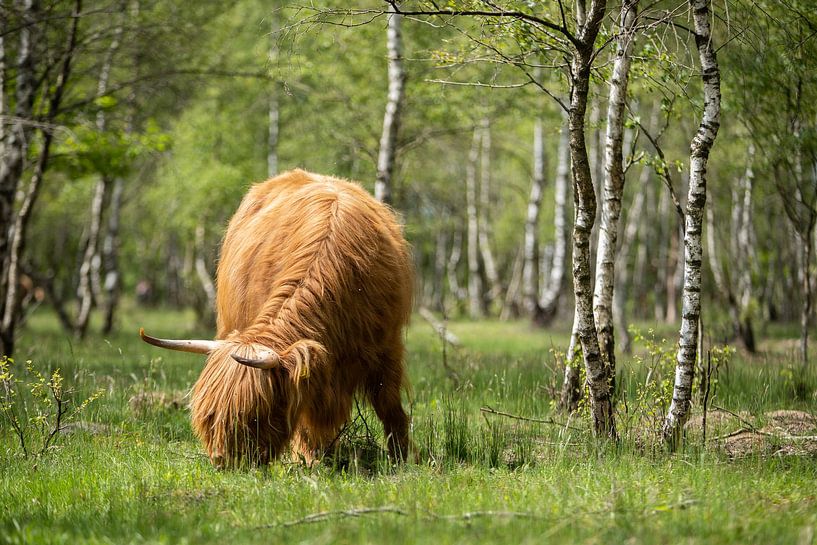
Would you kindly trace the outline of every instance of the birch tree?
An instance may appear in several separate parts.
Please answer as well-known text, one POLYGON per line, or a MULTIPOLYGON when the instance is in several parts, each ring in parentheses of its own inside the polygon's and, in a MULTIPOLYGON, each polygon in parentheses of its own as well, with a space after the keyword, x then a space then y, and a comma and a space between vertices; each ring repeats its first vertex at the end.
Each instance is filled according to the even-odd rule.
POLYGON ((501 302, 502 287, 491 245, 492 234, 490 212, 492 208, 491 197, 491 130, 489 118, 485 117, 480 124, 480 137, 481 141, 480 158, 480 172, 479 209, 478 213, 479 221, 478 228, 479 248, 489 289, 486 300, 492 305, 496 302, 501 302))
POLYGON ((593 303, 600 347, 609 368, 609 376, 614 380, 616 369, 613 310, 613 297, 618 229, 625 179, 623 149, 624 127, 624 111, 627 99, 627 89, 634 30, 637 18, 638 0, 624 0, 621 9, 617 50, 610 84, 605 145, 605 172, 602 196, 602 215, 600 229, 593 303))
MULTIPOLYGON (((58 72, 47 96, 45 107, 45 128, 41 129, 42 141, 38 157, 28 186, 25 191, 22 203, 16 213, 5 267, 5 298, 0 326, 0 349, 4 355, 12 355, 14 351, 16 330, 19 320, 18 291, 21 262, 27 240, 27 230, 33 209, 38 198, 43 178, 49 162, 54 133, 52 125, 60 111, 61 105, 70 76, 78 41, 78 28, 82 7, 81 0, 75 0, 71 14, 71 21, 67 36, 65 48, 62 52, 58 72)), ((26 8, 32 8, 29 3, 26 8)))
MULTIPOLYGON (((99 278, 99 270, 101 262, 100 247, 100 238, 103 232, 103 215, 106 204, 109 200, 109 189, 113 182, 113 177, 108 173, 103 172, 94 189, 90 212, 90 217, 86 247, 80 268, 78 292, 79 306, 76 320, 74 326, 74 333, 77 338, 85 338, 92 308, 96 304, 100 302, 101 290, 94 290, 95 278, 99 278)), ((123 27, 120 19, 107 51, 99 75, 96 95, 98 99, 106 95, 112 67, 115 55, 119 48, 123 27)), ((107 128, 107 116, 104 109, 99 109, 96 118, 96 129, 100 134, 105 132, 107 128)))
POLYGON ((557 165, 554 183, 554 242, 552 259, 547 280, 541 288, 537 307, 534 313, 534 323, 543 326, 547 325, 556 317, 564 285, 564 277, 567 261, 568 219, 568 195, 570 180, 570 151, 566 112, 564 112, 563 124, 560 130, 559 141, 557 153, 557 165))
MULTIPOLYGON (((14 78, 15 103, 13 111, 13 120, 10 124, 3 123, 3 154, 0 158, 0 264, 3 268, 0 272, 0 284, 4 288, 0 294, 0 309, 4 314, 10 288, 9 270, 10 258, 9 253, 13 235, 12 231, 15 219, 15 200, 23 172, 31 138, 35 128, 31 121, 38 87, 37 80, 38 53, 36 48, 40 40, 41 26, 37 24, 41 10, 39 0, 21 0, 17 6, 20 18, 20 26, 14 78)), ((4 61, 3 80, 4 85, 0 89, 3 105, 7 102, 5 94, 8 69, 8 63, 4 61)), ((8 339, 1 338, 0 354, 7 354, 12 351, 4 345, 8 339)), ((5 60, 6 37, 4 36, 4 56, 5 60)))
POLYGON ((721 101, 720 74, 710 28, 710 0, 688 0, 694 24, 696 46, 700 64, 704 95, 704 109, 701 121, 690 147, 689 178, 684 239, 684 270, 682 316, 672 401, 664 422, 662 433, 670 448, 675 448, 680 438, 681 431, 689 415, 695 367, 697 358, 701 296, 702 228, 704 210, 706 199, 706 169, 709 156, 720 126, 720 107, 721 101))
POLYGON ((377 175, 375 183, 375 198, 387 204, 392 204, 392 188, 397 135, 399 130, 401 111, 403 106, 404 86, 405 77, 402 62, 403 56, 401 34, 401 16, 396 8, 396 4, 390 4, 388 10, 388 25, 387 38, 388 60, 388 94, 377 162, 377 175))
POLYGON ((484 314, 483 308, 482 287, 479 265, 479 234, 477 174, 477 164, 480 146, 480 127, 474 127, 472 143, 466 165, 466 205, 467 227, 467 253, 468 275, 468 315, 473 319, 481 318, 484 314))
POLYGON ((545 168, 544 133, 543 123, 541 117, 537 117, 534 123, 533 144, 533 172, 531 188, 527 204, 523 249, 524 255, 523 282, 523 298, 525 309, 529 316, 534 316, 539 309, 538 292, 538 269, 537 262, 539 219, 544 186, 545 168))

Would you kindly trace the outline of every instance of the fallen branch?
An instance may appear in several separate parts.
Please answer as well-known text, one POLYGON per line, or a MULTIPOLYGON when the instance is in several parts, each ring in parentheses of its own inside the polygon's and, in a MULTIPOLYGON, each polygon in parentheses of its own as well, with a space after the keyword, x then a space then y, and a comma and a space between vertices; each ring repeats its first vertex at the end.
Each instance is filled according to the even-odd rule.
POLYGON ((275 523, 257 526, 253 529, 266 529, 280 527, 289 527, 306 524, 321 522, 332 519, 343 518, 356 518, 365 515, 387 513, 403 516, 408 516, 407 512, 399 508, 392 506, 384 506, 380 507, 368 507, 345 510, 327 511, 319 512, 307 515, 301 518, 279 523, 275 523))
POLYGON ((460 514, 448 515, 442 515, 430 514, 430 518, 437 520, 443 520, 456 521, 460 520, 464 521, 468 521, 479 518, 491 517, 512 518, 542 518, 542 517, 533 513, 529 512, 503 511, 474 511, 460 514))
POLYGON ((567 425, 568 424, 557 421, 551 418, 545 419, 532 418, 499 411, 488 406, 484 406, 480 408, 481 412, 498 416, 502 416, 513 419, 523 421, 555 425, 575 431, 582 431, 581 429, 567 425))
POLYGON ((460 341, 457 336, 448 330, 444 322, 439 321, 429 309, 421 306, 418 312, 423 319, 429 323, 442 340, 455 347, 460 347, 461 345, 460 341))
POLYGON ((756 427, 751 423, 736 413, 724 408, 714 405, 711 408, 721 411, 725 412, 733 416, 739 420, 747 426, 750 430, 754 431, 758 431, 756 427))
POLYGON ((718 441, 726 439, 737 436, 744 433, 753 433, 766 436, 772 435, 753 428, 751 429, 744 427, 732 432, 709 439, 709 441, 718 441))

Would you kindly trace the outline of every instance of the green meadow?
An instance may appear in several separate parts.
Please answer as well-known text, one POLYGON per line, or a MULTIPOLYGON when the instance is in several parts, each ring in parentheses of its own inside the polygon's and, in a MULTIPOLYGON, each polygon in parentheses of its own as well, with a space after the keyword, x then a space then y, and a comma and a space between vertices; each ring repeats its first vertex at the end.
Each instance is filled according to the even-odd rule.
POLYGON ((427 323, 416 317, 407 333, 408 361, 412 385, 404 400, 411 413, 417 462, 395 465, 384 454, 381 424, 365 404, 355 408, 333 454, 312 467, 290 460, 226 471, 213 469, 190 428, 185 396, 204 363, 200 356, 156 350, 138 340, 139 325, 156 335, 208 335, 194 325, 192 313, 130 309, 128 326, 106 340, 69 341, 50 316, 34 315, 20 341, 18 359, 9 367, 19 381, 14 406, 20 416, 29 455, 24 457, 18 437, 6 416, 0 428, 0 542, 5 543, 438 543, 814 543, 817 530, 817 461, 814 448, 817 378, 812 371, 801 377, 784 330, 773 331, 763 354, 752 359, 711 349, 706 439, 701 426, 702 408, 699 402, 681 451, 668 454, 655 436, 668 396, 672 367, 672 330, 651 333, 645 324, 633 356, 620 356, 617 409, 620 440, 616 445, 593 439, 585 412, 569 417, 555 410, 561 367, 559 349, 567 344, 568 326, 543 332, 520 322, 451 322, 462 346, 445 348, 427 323), (46 451, 37 453, 54 420, 43 412, 54 409, 30 391, 37 375, 25 370, 26 360, 47 379, 59 367, 66 397, 74 401, 46 451), (800 411, 797 426, 785 428, 773 415, 782 409, 800 411), (78 403, 99 395, 76 413, 78 403))

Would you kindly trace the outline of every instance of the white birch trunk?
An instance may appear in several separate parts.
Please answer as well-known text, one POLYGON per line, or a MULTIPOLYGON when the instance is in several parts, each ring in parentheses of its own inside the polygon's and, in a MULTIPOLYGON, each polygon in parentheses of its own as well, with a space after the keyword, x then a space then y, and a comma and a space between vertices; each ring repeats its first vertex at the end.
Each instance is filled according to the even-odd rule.
MULTIPOLYGON (((6 95, 6 72, 5 35, 7 27, 6 21, 4 18, 0 27, 0 120, 4 120, 8 110, 6 95)), ((0 157, 5 157, 6 124, 4 121, 0 123, 0 157)), ((5 9, 5 2, 0 5, 0 9, 5 9)))
POLYGON ((740 180, 739 197, 741 201, 741 220, 737 236, 738 254, 739 258, 738 287, 740 313, 739 320, 739 331, 742 342, 747 351, 754 353, 756 348, 751 312, 751 303, 753 298, 752 279, 752 273, 756 262, 754 248, 754 220, 752 212, 752 197, 754 181, 754 175, 753 166, 755 151, 754 145, 750 143, 747 150, 747 166, 744 175, 740 180))
POLYGON ((4 289, 0 301, 0 305, 5 305, 8 292, 12 288, 10 284, 10 252, 13 234, 15 200, 23 172, 31 138, 33 134, 33 125, 27 122, 32 118, 32 111, 37 89, 36 57, 35 46, 39 36, 38 20, 40 11, 39 2, 32 0, 23 0, 13 7, 19 10, 21 25, 17 52, 15 78, 15 104, 13 112, 14 119, 9 125, 4 124, 3 153, 0 157, 0 267, 0 280, 4 289))
POLYGON ((210 273, 207 268, 204 258, 205 257, 204 240, 204 226, 200 224, 196 227, 195 236, 195 270, 207 300, 207 306, 210 311, 215 311, 216 289, 210 273))
POLYGON ((574 316, 569 345, 568 349, 565 355, 565 369, 559 404, 561 410, 571 413, 577 410, 582 396, 582 389, 580 381, 580 350, 581 346, 578 336, 579 321, 578 320, 578 313, 574 311, 574 316))
MULTIPOLYGON (((37 163, 34 168, 30 183, 22 203, 16 215, 13 228, 10 232, 5 224, 0 226, 3 230, 0 238, 5 239, 11 231, 13 235, 5 262, 7 266, 5 280, 7 284, 2 318, 0 325, 0 354, 11 356, 14 350, 15 332, 19 316, 17 301, 17 292, 19 280, 20 264, 25 249, 27 230, 33 208, 39 195, 40 186, 48 164, 53 136, 53 131, 43 131, 43 139, 37 163)), ((58 113, 70 74, 77 43, 77 31, 80 15, 81 0, 75 0, 65 51, 60 68, 47 99, 48 100, 46 124, 53 123, 55 117, 58 113)), ((0 167, 0 187, 9 180, 2 177, 11 173, 6 162, 14 159, 7 156, 0 167)), ((23 4, 25 8, 25 17, 32 17, 37 10, 30 0, 25 0, 23 4)), ((18 87, 20 75, 24 70, 18 66, 18 87)), ((37 22, 33 17, 30 21, 32 29, 37 22)), ((26 77, 31 76, 34 72, 28 73, 26 77)), ((22 170, 22 157, 20 166, 22 170)), ((28 62, 33 60, 29 57, 28 62)))
POLYGON ((466 295, 466 290, 460 286, 457 274, 458 267, 461 260, 463 236, 461 230, 457 229, 455 232, 452 243, 451 252, 447 264, 446 269, 449 291, 454 297, 455 301, 461 301, 465 299, 466 295))
MULTIPOLYGON (((520 294, 523 278, 522 280, 524 265, 524 243, 519 249, 513 263, 510 280, 506 291, 500 316, 500 320, 507 320, 519 317, 520 313, 520 294)), ((524 305, 524 300, 521 304, 524 305)))
MULTIPOLYGON (((630 290, 629 281, 630 276, 629 263, 630 252, 637 235, 645 199, 644 191, 638 191, 635 196, 629 208, 626 226, 623 233, 623 237, 616 263, 615 290, 613 296, 613 316, 622 351, 627 354, 631 353, 632 349, 626 316, 626 307, 627 295, 630 290)), ((649 167, 643 167, 641 173, 638 187, 644 187, 649 181, 649 167)))
POLYGON ((105 275, 103 287, 105 295, 103 306, 103 314, 104 318, 102 331, 105 335, 111 332, 114 324, 114 314, 118 304, 121 283, 119 271, 118 253, 120 244, 119 239, 120 215, 125 181, 121 178, 115 178, 110 201, 106 234, 103 245, 102 258, 105 275))
POLYGON ((483 314, 482 285, 479 267, 479 227, 478 222, 476 166, 479 151, 480 135, 480 130, 477 126, 474 130, 472 145, 466 165, 466 202, 467 224, 467 251, 468 273, 468 308, 469 316, 473 319, 481 318, 483 314))
MULTIPOLYGON (((664 319, 665 323, 675 323, 677 320, 677 282, 676 280, 678 268, 682 262, 680 256, 679 241, 681 237, 679 233, 680 229, 676 223, 670 219, 668 224, 669 228, 669 245, 665 267, 665 275, 664 279, 666 296, 666 305, 664 319)), ((670 217, 672 216, 672 212, 670 212, 670 217)))
POLYGON ((538 276, 539 276, 537 259, 539 220, 544 184, 545 169, 544 132, 541 118, 536 118, 534 126, 533 162, 533 178, 527 208, 524 239, 524 265, 522 278, 524 307, 526 312, 529 316, 534 317, 539 309, 538 290, 538 276))
POLYGON ((617 53, 610 84, 605 145, 605 171, 603 191, 601 226, 600 225, 593 306, 601 351, 609 368, 610 377, 614 382, 616 369, 613 312, 613 298, 618 230, 625 179, 623 159, 624 111, 627 99, 627 90, 634 29, 637 17, 638 0, 631 0, 623 2, 620 18, 620 31, 617 41, 617 53))
POLYGON ((684 424, 689 416, 695 367, 697 358, 700 309, 702 248, 701 237, 706 195, 706 168, 709 154, 719 130, 721 97, 719 68, 710 30, 710 0, 689 0, 696 33, 695 40, 699 56, 704 90, 704 113, 699 127, 690 147, 689 185, 687 202, 684 241, 685 250, 682 316, 672 401, 663 425, 663 435, 671 449, 677 446, 684 424))
POLYGON ((492 231, 489 212, 492 208, 491 197, 491 133, 489 120, 485 117, 482 121, 481 140, 480 189, 479 208, 478 212, 479 222, 479 246, 485 273, 489 286, 487 297, 488 302, 492 306, 501 299, 502 288, 491 246, 492 231))
MULTIPOLYGON (((79 306, 74 328, 74 335, 80 339, 85 337, 93 306, 99 303, 101 298, 101 291, 99 279, 101 259, 99 251, 99 240, 102 229, 104 211, 110 185, 112 181, 108 175, 103 173, 96 185, 93 196, 90 211, 90 218, 87 244, 80 268, 78 292, 79 306)), ((123 26, 121 22, 115 30, 100 71, 96 94, 97 98, 103 97, 107 91, 109 79, 114 57, 119 47, 123 26)), ((107 130, 107 119, 105 109, 101 109, 97 112, 96 121, 96 129, 101 134, 107 130)))
POLYGON ((557 169, 554 187, 554 240, 553 258, 548 281, 544 286, 539 301, 539 311, 535 319, 536 323, 543 325, 550 323, 557 313, 563 287, 567 256, 568 226, 567 228, 568 193, 570 173, 570 153, 568 119, 565 113, 565 123, 561 129, 557 155, 557 169))
POLYGON ((79 307, 74 326, 74 335, 78 338, 85 338, 92 308, 95 302, 92 287, 93 261, 97 254, 98 241, 101 229, 104 206, 109 180, 105 175, 95 186, 90 212, 90 221, 87 242, 79 272, 80 278, 77 295, 79 300, 79 307))
POLYGON ((394 12, 394 6, 388 5, 389 18, 387 36, 388 62, 388 94, 377 164, 377 175, 375 185, 375 198, 386 204, 392 204, 392 187, 396 141, 399 128, 404 92, 404 83, 405 79, 402 62, 401 21, 402 16, 394 12))
POLYGON ((573 52, 570 69, 571 85, 569 116, 570 144, 576 207, 573 235, 573 276, 577 321, 577 335, 581 343, 590 397, 590 408, 595 434, 600 437, 617 438, 616 434, 609 370, 602 360, 593 313, 593 304, 590 239, 596 215, 596 200, 585 140, 585 118, 590 80, 590 72, 594 56, 594 45, 603 18, 606 2, 601 0, 592 2, 573 52))

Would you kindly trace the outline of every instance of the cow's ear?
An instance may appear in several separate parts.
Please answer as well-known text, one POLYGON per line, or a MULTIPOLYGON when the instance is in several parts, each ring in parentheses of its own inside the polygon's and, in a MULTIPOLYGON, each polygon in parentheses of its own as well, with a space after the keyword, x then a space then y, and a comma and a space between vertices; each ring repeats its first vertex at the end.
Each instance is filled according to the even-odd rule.
POLYGON ((312 370, 320 364, 320 360, 325 356, 327 352, 324 346, 316 341, 308 340, 302 340, 295 343, 288 348, 285 354, 284 363, 284 368, 288 370, 293 381, 297 383, 302 379, 308 378, 312 370))

